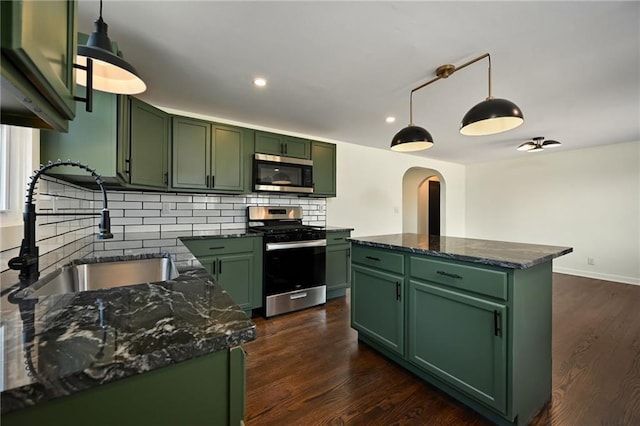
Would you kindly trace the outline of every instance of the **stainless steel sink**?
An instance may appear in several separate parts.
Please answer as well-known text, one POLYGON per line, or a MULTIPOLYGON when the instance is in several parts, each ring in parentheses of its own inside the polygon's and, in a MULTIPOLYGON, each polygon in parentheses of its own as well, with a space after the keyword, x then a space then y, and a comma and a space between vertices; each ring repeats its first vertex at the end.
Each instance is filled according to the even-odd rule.
POLYGON ((164 281, 176 278, 179 274, 171 258, 167 257, 151 258, 66 265, 39 280, 20 292, 19 296, 26 298, 33 298, 55 294, 59 294, 111 288, 137 284, 164 281))

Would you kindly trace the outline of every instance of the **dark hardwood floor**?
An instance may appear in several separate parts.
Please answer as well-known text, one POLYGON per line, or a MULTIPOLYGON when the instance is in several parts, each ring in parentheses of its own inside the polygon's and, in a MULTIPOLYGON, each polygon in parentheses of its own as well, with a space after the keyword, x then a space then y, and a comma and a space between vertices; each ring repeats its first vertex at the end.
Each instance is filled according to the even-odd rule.
MULTIPOLYGON (((247 352, 247 396, 245 421, 248 426, 275 425, 490 425, 487 420, 383 357, 357 340, 357 333, 350 328, 348 297, 330 300, 327 305, 270 319, 254 318, 258 329, 258 339, 244 346, 247 352)), ((551 401, 531 423, 537 425, 640 425, 640 287, 554 273, 553 332, 553 392, 551 401)))

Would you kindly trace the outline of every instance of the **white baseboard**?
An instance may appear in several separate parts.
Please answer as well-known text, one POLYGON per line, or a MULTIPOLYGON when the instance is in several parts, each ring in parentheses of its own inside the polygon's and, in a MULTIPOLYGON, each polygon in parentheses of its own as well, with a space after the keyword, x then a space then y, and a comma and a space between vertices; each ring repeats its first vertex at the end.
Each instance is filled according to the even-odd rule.
POLYGON ((600 273, 588 271, 567 268, 557 267, 553 267, 553 272, 565 274, 585 277, 597 279, 622 283, 636 285, 640 285, 640 278, 636 277, 631 277, 609 274, 600 273))

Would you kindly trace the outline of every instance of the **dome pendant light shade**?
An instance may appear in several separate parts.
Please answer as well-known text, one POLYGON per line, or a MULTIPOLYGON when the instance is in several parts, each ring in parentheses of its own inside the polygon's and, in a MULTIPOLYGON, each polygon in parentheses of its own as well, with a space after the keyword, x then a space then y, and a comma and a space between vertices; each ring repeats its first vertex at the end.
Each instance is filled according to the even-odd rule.
MULTIPOLYGON (((123 59, 112 52, 112 44, 108 36, 108 25, 102 20, 102 0, 100 6, 100 16, 94 23, 94 29, 89 38, 86 45, 79 45, 77 53, 77 63, 84 66, 87 58, 91 58, 93 62, 93 88, 105 92, 121 94, 138 94, 146 91, 146 85, 142 80, 134 67, 123 59)), ((86 86, 86 73, 77 73, 76 82, 82 86, 86 86)))
POLYGON ((484 101, 477 104, 468 111, 463 118, 460 127, 460 133, 464 135, 476 136, 477 135, 489 135, 499 133, 513 129, 521 125, 524 121, 523 115, 519 107, 509 100, 497 98, 489 98, 484 101))
POLYGON ((430 133, 425 129, 419 126, 409 125, 398 132, 393 138, 391 144, 391 150, 401 152, 406 152, 417 151, 427 149, 433 147, 433 139, 430 133))

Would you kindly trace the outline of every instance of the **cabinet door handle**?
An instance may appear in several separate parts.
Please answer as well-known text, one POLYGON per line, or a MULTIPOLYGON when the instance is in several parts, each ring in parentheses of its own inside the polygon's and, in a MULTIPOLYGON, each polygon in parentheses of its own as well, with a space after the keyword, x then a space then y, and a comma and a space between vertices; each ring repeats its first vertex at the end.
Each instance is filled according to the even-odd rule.
POLYGON ((215 277, 216 273, 216 267, 217 261, 214 261, 213 264, 212 271, 213 269, 212 275, 214 275, 215 277))
POLYGON ((280 145, 280 153, 283 154, 284 154, 284 145, 282 142, 280 145))
POLYGON ((205 185, 208 189, 209 187, 209 175, 206 175, 205 181, 205 185))
POLYGON ((284 145, 284 153, 287 154, 288 152, 287 147, 288 149, 286 142, 284 145))
POLYGON ((168 184, 168 172, 165 172, 164 175, 164 183, 167 184, 168 184))
POLYGON ((347 250, 347 257, 351 257, 351 251, 349 247, 347 250))
POLYGON ((342 240, 345 238, 341 237, 334 237, 333 240, 340 241, 338 240, 342 240))
POLYGON ((125 159, 125 162, 127 166, 125 172, 125 173, 130 174, 131 167, 131 163, 130 159, 125 159))
POLYGON ((215 186, 215 175, 212 175, 211 178, 211 188, 214 188, 215 186))
POLYGON ((452 278, 458 279, 462 279, 463 277, 459 275, 454 273, 451 273, 444 271, 437 270, 437 274, 445 276, 452 278))
POLYGON ((500 336, 500 338, 502 334, 501 321, 501 314, 498 310, 494 310, 494 335, 496 336, 500 336))
POLYGON ((219 263, 218 270, 218 274, 221 275, 222 273, 222 264, 220 259, 218 262, 219 263))
POLYGON ((369 256, 365 256, 365 258, 373 261, 380 261, 380 259, 375 257, 369 256))
POLYGON ((398 280, 396 283, 396 300, 399 301, 400 301, 401 297, 401 292, 400 283, 398 280))

